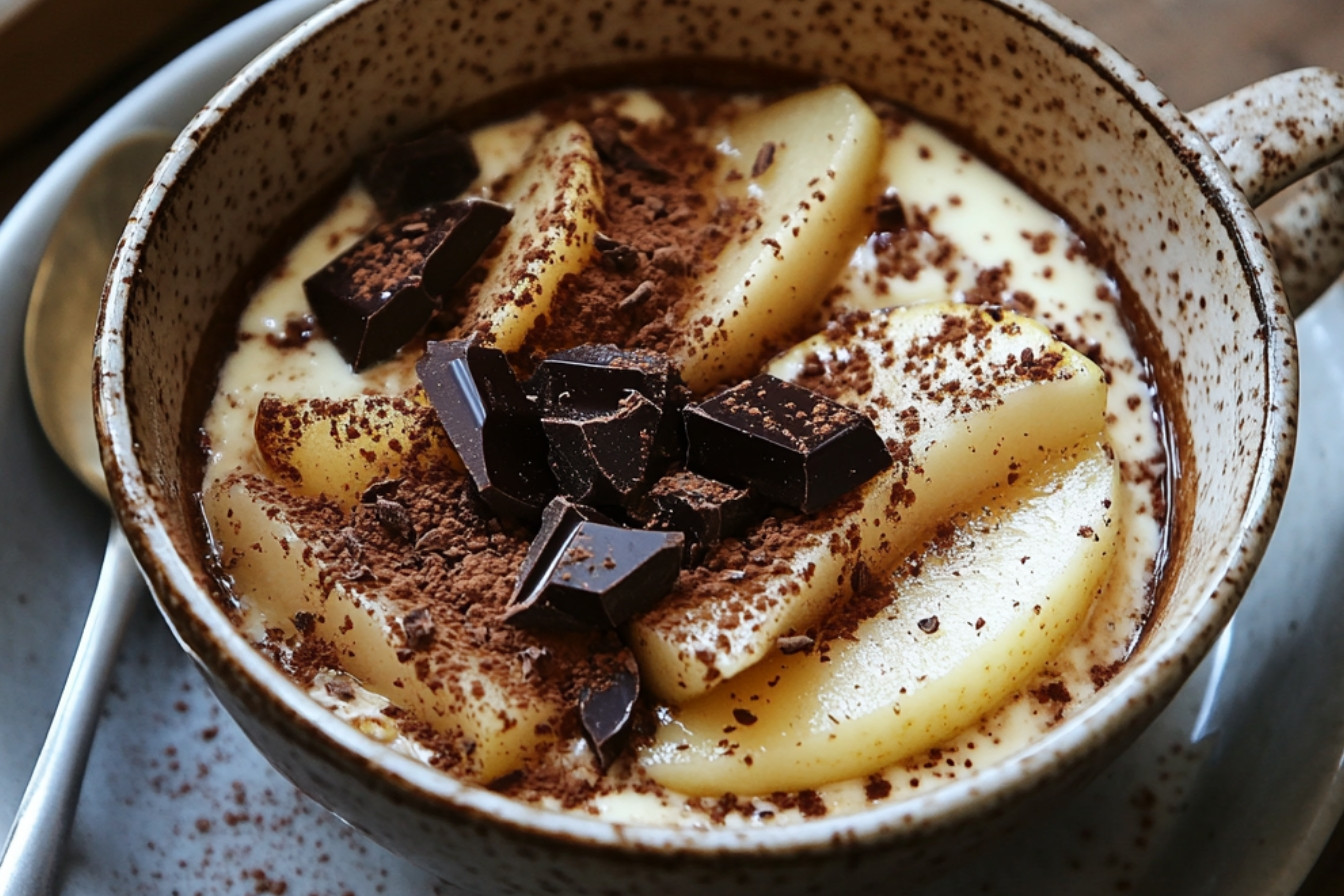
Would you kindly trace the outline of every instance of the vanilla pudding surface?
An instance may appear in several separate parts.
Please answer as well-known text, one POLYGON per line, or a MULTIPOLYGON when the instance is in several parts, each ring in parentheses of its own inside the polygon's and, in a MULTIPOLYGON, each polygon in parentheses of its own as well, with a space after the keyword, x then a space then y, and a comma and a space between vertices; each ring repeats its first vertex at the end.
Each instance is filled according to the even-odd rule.
MULTIPOLYGON (((1015 750, 1085 702, 1132 650, 1147 617, 1163 535, 1165 461, 1162 436, 1146 365, 1126 334, 1116 284, 1095 264, 1064 220, 937 130, 879 102, 882 142, 877 176, 869 191, 874 205, 895 196, 904 224, 844 235, 846 260, 837 277, 823 289, 822 309, 808 333, 847 313, 947 301, 1005 308, 1034 319, 1099 364, 1106 378, 1104 435, 1119 472, 1117 539, 1106 580, 1081 623, 1047 665, 1000 707, 946 740, 869 774, 771 795, 722 799, 693 795, 651 781, 637 763, 626 760, 598 775, 583 738, 561 739, 547 761, 590 784, 580 797, 547 793, 542 786, 516 793, 523 799, 621 821, 701 826, 771 824, 864 807, 965 776, 1015 750)), ((313 333, 302 281, 380 221, 370 196, 356 182, 312 231, 295 245, 248 304, 239 322, 237 347, 226 361, 204 427, 208 447, 203 493, 208 495, 241 476, 271 477, 253 432, 261 397, 300 399, 412 394, 416 388, 417 344, 391 359, 356 374, 320 331, 313 333)), ((759 148, 724 138, 725 124, 766 104, 759 96, 693 104, 668 94, 627 90, 584 100, 653 134, 662 126, 685 130, 688 108, 698 116, 689 132, 722 165, 750 165, 759 148)), ((338 670, 322 670, 306 681, 313 697, 369 735, 431 763, 435 749, 389 710, 396 697, 374 692, 338 670)), ((477 130, 470 136, 482 169, 469 194, 497 197, 536 141, 555 123, 554 114, 539 112, 477 130)), ((1010 539, 1003 521, 1012 512, 1046 526, 1050 518, 988 499, 956 515, 956 536, 922 550, 920 566, 954 576, 957 557, 972 559, 977 542, 1010 544, 1026 558, 1031 534, 1010 539)), ((284 665, 297 642, 268 635, 278 625, 244 588, 234 590, 242 629, 284 665)), ((978 632, 985 619, 973 611, 962 617, 940 613, 925 629, 978 632)), ((898 601, 900 583, 914 575, 907 564, 890 576, 898 601)), ((401 635, 375 619, 390 643, 401 635)), ((655 705, 653 716, 667 720, 670 710, 655 705)), ((747 184, 747 201, 762 201, 747 184)))

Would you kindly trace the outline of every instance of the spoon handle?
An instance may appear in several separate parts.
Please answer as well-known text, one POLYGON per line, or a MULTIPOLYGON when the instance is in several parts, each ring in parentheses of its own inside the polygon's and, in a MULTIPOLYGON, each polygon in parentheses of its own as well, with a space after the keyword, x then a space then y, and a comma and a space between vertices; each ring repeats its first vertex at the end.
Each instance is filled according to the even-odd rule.
POLYGON ((100 576, 74 659, 44 743, 0 858, 0 896, 42 896, 57 893, 61 854, 72 823, 104 691, 108 683, 122 637, 140 590, 141 575, 120 525, 112 523, 100 576))

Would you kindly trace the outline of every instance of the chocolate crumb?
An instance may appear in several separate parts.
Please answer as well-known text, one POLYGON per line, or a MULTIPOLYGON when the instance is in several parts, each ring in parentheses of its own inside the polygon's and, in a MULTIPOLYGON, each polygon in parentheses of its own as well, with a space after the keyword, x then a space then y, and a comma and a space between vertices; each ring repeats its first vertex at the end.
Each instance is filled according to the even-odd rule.
POLYGON ((382 497, 376 497, 372 505, 374 514, 378 521, 390 531, 406 541, 414 541, 414 531, 409 512, 406 507, 395 501, 382 497))
POLYGON ((421 607, 411 611, 403 617, 402 624, 407 646, 414 651, 423 651, 432 645, 435 635, 435 627, 430 610, 426 607, 421 607))
POLYGON ((316 621, 314 615, 310 612, 304 611, 300 611, 293 614, 292 621, 296 630, 303 634, 309 634, 314 630, 316 621))
POLYGON ((283 349, 299 348, 308 343, 314 335, 317 325, 316 319, 311 313, 288 317, 281 332, 268 332, 266 336, 267 343, 276 348, 283 349))
POLYGON ((652 297, 654 290, 654 285, 652 281, 648 280, 644 280, 627 296, 619 302, 619 307, 624 308, 628 308, 642 304, 652 297))
POLYGON ((905 230, 908 225, 906 213, 897 191, 893 188, 888 188, 878 200, 876 211, 876 223, 878 231, 885 233, 898 233, 905 230))
POLYGON ((815 639, 807 635, 780 636, 775 643, 782 654, 789 655, 809 650, 815 644, 815 639))
POLYGON ((926 634, 931 634, 935 633, 939 630, 940 624, 939 618, 935 615, 921 619, 917 623, 920 630, 926 634))
POLYGON ((879 774, 871 776, 865 780, 864 789, 866 798, 870 801, 875 801, 883 799, 889 796, 893 789, 891 782, 879 774))
POLYGON ((602 161, 616 168, 636 172, 654 182, 666 182, 672 179, 672 172, 657 163, 625 140, 618 123, 608 118, 601 118, 589 124, 588 128, 594 147, 602 161))
POLYGON ((325 683, 324 688, 329 695, 343 702, 348 702, 352 700, 356 697, 356 692, 353 684, 346 677, 333 677, 325 683))
POLYGON ((770 168, 774 160, 777 145, 772 141, 765 141, 760 147, 752 165, 751 174, 752 178, 758 178, 770 168))
POLYGON ((594 240, 594 245, 605 263, 615 272, 626 274, 634 272, 640 265, 639 252, 632 246, 618 241, 602 233, 597 233, 594 240))

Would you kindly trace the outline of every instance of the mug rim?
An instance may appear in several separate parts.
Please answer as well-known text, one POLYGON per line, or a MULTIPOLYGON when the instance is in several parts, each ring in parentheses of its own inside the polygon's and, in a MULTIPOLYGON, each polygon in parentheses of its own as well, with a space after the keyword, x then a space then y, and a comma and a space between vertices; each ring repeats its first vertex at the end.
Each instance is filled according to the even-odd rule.
POLYGON ((1238 540, 1224 546, 1219 566, 1198 580, 1205 601, 1174 635, 1130 660, 1104 692, 1046 734, 987 767, 917 796, 797 823, 739 830, 603 821, 525 803, 452 777, 371 739, 321 706, 247 641, 178 554, 136 456, 124 386, 125 356, 120 331, 139 257, 161 202, 236 102, 301 46, 362 8, 386 0, 340 0, 315 13, 263 51, 225 85, 187 125, 157 169, 133 211, 109 272, 97 339, 95 389, 99 441, 115 510, 178 642, 212 675, 235 681, 230 692, 253 713, 276 718, 291 739, 342 767, 356 766, 390 796, 511 828, 517 833, 599 849, 700 855, 801 853, 833 850, 838 842, 872 842, 937 831, 963 818, 979 816, 1071 768, 1068 758, 1080 759, 1144 716, 1146 706, 1165 703, 1207 651, 1228 620, 1262 556, 1278 516, 1292 456, 1298 398, 1293 324, 1255 215, 1216 152, 1176 106, 1128 60, 1076 22, 1039 0, 981 0, 1042 34, 1093 69, 1151 124, 1154 133, 1181 159, 1237 249, 1237 261, 1262 333, 1266 416, 1252 481, 1246 487, 1238 540))

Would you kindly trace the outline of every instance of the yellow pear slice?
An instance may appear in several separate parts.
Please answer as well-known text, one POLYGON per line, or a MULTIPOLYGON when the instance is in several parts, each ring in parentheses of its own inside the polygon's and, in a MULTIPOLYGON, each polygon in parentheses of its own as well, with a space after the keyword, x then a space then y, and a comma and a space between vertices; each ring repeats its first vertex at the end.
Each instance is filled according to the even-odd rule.
POLYGON ((682 339, 671 349, 687 384, 700 392, 718 383, 746 377, 756 369, 763 356, 815 313, 827 290, 866 231, 866 209, 883 150, 880 121, 858 95, 844 85, 832 85, 785 99, 734 120, 718 145, 725 158, 715 173, 717 194, 756 203, 754 212, 720 255, 711 271, 697 287, 699 299, 685 315, 682 339), (772 161, 760 171, 770 147, 774 148, 772 161))
POLYGON ((1105 580, 1115 551, 1118 525, 1110 510, 1118 488, 1117 465, 1101 442, 1090 440, 991 502, 991 506, 959 528, 956 542, 925 551, 915 572, 896 574, 885 594, 891 602, 852 631, 789 655, 776 652, 741 676, 696 701, 665 712, 653 743, 639 752, 639 760, 657 782, 691 794, 757 794, 815 788, 828 782, 865 775, 935 746, 974 723, 1037 675, 1080 623, 1105 580))
POLYGON ((390 701, 461 745, 470 758, 464 770, 468 778, 490 781, 522 765, 536 750, 554 718, 563 710, 516 685, 517 663, 464 649, 445 659, 445 651, 407 652, 404 625, 387 602, 360 592, 358 583, 343 580, 321 558, 322 541, 339 535, 301 529, 287 509, 284 489, 254 477, 230 476, 209 487, 201 498, 222 570, 243 602, 244 632, 259 641, 270 631, 313 645, 319 640, 331 645, 340 668, 356 678, 364 688, 390 701))
POLYGON ((766 368, 777 376, 827 388, 843 402, 867 411, 893 452, 893 465, 834 506, 748 533, 741 542, 725 542, 700 568, 684 571, 673 593, 655 609, 633 621, 627 633, 649 692, 666 701, 681 704, 736 676, 771 653, 779 637, 802 633, 844 599, 861 570, 880 575, 921 543, 934 527, 990 490, 1002 488, 1086 438, 1100 437, 1107 394, 1101 370, 1090 360, 1058 341, 1041 324, 1014 314, 940 302, 851 317, 789 351, 766 368))
POLYGON ((378 480, 396 477, 410 464, 424 471, 443 464, 462 471, 462 465, 430 407, 400 396, 362 395, 339 399, 306 398, 289 400, 266 394, 259 403, 253 428, 258 450, 275 477, 300 494, 314 497, 323 495, 347 507, 354 505, 368 486, 378 480))
POLYGON ((591 258, 604 202, 599 161, 586 128, 569 121, 543 134, 498 200, 515 210, 500 253, 489 262, 486 276, 459 326, 463 333, 483 328, 496 346, 507 353, 518 349, 537 320, 550 311, 555 292, 564 276, 579 272, 591 258))

